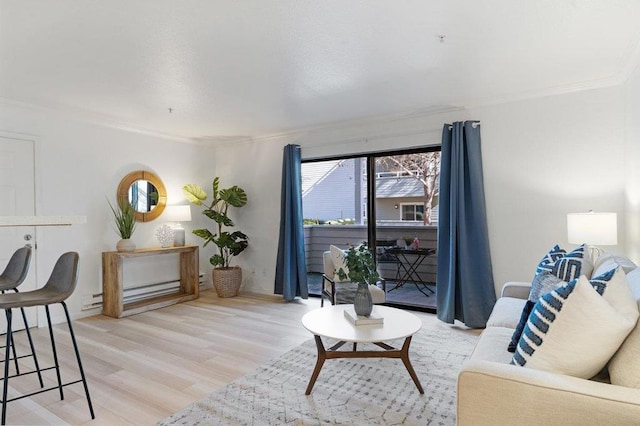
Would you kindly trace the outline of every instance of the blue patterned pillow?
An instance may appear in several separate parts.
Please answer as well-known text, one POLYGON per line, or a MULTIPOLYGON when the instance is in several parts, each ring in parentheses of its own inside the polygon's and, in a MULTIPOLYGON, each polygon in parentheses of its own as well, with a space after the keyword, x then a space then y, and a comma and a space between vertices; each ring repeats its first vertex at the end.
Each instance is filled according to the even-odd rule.
POLYGON ((591 378, 603 368, 634 326, 638 318, 638 307, 628 286, 624 273, 620 268, 599 276, 590 283, 584 276, 563 285, 542 296, 534 306, 517 346, 511 364, 549 371, 584 378, 591 378))
POLYGON ((551 273, 564 281, 571 281, 577 278, 581 275, 586 275, 588 278, 593 270, 591 262, 585 254, 587 248, 585 244, 582 245, 558 259, 556 260, 551 269, 551 273))
POLYGON ((534 303, 538 301, 541 296, 553 290, 566 282, 560 278, 549 272, 544 272, 537 275, 533 279, 528 300, 534 303))
POLYGON ((523 309, 519 322, 514 330, 510 343, 508 345, 508 352, 515 352, 516 348, 533 307, 540 297, 561 285, 565 283, 564 281, 549 272, 544 272, 535 276, 531 286, 529 297, 523 309))
MULTIPOLYGON (((578 277, 581 273, 583 269, 585 246, 583 245, 571 252, 567 254, 566 250, 562 249, 556 244, 541 260, 538 265, 536 271, 532 284, 528 300, 533 303, 528 303, 522 311, 520 320, 515 329, 508 347, 508 352, 514 352, 525 326, 531 311, 532 305, 538 300, 540 296, 554 289, 561 284, 572 280, 578 277)), ((586 264, 590 266, 590 261, 586 264)))
POLYGON ((552 269, 557 260, 561 258, 566 254, 566 250, 562 249, 556 244, 541 260, 538 265, 536 271, 536 275, 546 271, 547 272, 551 272, 552 269))

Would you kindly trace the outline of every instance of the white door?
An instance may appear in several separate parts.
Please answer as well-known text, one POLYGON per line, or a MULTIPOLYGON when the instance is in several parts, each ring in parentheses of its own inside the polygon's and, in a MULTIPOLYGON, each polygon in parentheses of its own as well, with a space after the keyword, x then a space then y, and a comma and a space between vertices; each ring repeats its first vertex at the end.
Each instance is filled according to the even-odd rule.
MULTIPOLYGON (((34 177, 34 140, 0 136, 0 216, 31 216, 35 214, 34 177)), ((26 244, 30 244, 33 248, 28 276, 18 290, 22 292, 36 289, 35 245, 35 227, 0 227, 0 272, 4 269, 14 251, 26 244)), ((37 325, 37 308, 27 308, 26 310, 29 327, 37 325)), ((24 328, 22 317, 19 311, 13 311, 14 330, 24 328)), ((0 332, 4 333, 6 329, 6 320, 4 312, 0 312, 0 332)))

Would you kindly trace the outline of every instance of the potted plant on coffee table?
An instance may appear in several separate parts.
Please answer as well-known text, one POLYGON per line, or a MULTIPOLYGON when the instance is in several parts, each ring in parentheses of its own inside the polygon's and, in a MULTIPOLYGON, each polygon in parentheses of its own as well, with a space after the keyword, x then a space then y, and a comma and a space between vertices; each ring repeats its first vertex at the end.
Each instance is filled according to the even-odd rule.
POLYGON ((366 242, 363 242, 356 247, 350 247, 345 254, 345 263, 347 271, 340 267, 337 272, 339 278, 343 280, 347 279, 358 284, 354 300, 354 309, 357 315, 364 316, 368 316, 372 313, 373 305, 371 295, 369 289, 369 285, 376 285, 379 279, 379 275, 377 271, 373 255, 369 247, 366 242))
POLYGON ((116 247, 117 251, 122 252, 127 252, 134 251, 136 247, 134 242, 130 239, 135 229, 136 224, 135 215, 136 211, 127 200, 123 199, 118 201, 118 207, 114 208, 112 204, 107 200, 110 208, 113 214, 117 233, 120 235, 121 239, 117 242, 116 247))
POLYGON ((248 236, 239 231, 230 232, 224 229, 236 226, 228 215, 229 207, 241 208, 247 204, 247 196, 244 190, 238 186, 234 186, 224 189, 219 189, 219 177, 215 177, 212 184, 212 195, 210 203, 206 204, 208 195, 202 187, 196 184, 188 184, 183 187, 183 192, 188 201, 197 206, 203 206, 203 214, 214 221, 217 229, 213 232, 208 229, 194 229, 193 233, 204 240, 203 247, 212 242, 218 247, 218 252, 210 257, 210 262, 213 266, 212 277, 213 284, 219 297, 231 297, 237 295, 242 281, 242 269, 238 266, 231 266, 230 262, 232 258, 243 252, 248 247, 248 236))

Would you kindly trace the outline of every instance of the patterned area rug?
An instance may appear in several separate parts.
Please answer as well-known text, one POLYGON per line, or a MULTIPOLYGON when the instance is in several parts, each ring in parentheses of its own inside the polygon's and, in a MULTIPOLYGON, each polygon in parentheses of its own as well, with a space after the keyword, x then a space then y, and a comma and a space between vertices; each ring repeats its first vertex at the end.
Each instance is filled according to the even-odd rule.
MULTIPOLYGON (((330 359, 326 361, 310 396, 303 395, 316 361, 316 347, 312 339, 270 362, 159 423, 163 425, 311 425, 329 424, 350 425, 455 425, 456 405, 456 378, 461 365, 471 352, 478 336, 443 325, 426 325, 413 338, 410 349, 410 359, 425 391, 424 396, 419 393, 400 359, 330 359)), ((359 349, 372 349, 376 346, 360 345, 359 349)), ((396 348, 403 342, 393 342, 396 348)))

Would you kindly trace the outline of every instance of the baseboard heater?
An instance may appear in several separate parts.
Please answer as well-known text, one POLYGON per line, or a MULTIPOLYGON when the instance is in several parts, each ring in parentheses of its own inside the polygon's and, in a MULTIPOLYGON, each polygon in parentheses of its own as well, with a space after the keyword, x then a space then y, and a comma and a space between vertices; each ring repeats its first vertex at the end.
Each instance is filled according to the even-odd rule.
MULTIPOLYGON (((180 286, 179 280, 174 280, 168 281, 147 284, 139 286, 124 289, 123 300, 125 304, 139 300, 163 295, 176 293, 180 286)), ((102 308, 102 293, 98 293, 84 296, 82 302, 82 311, 99 308, 102 308)), ((199 286, 201 289, 207 284, 203 273, 199 273, 199 286)))

